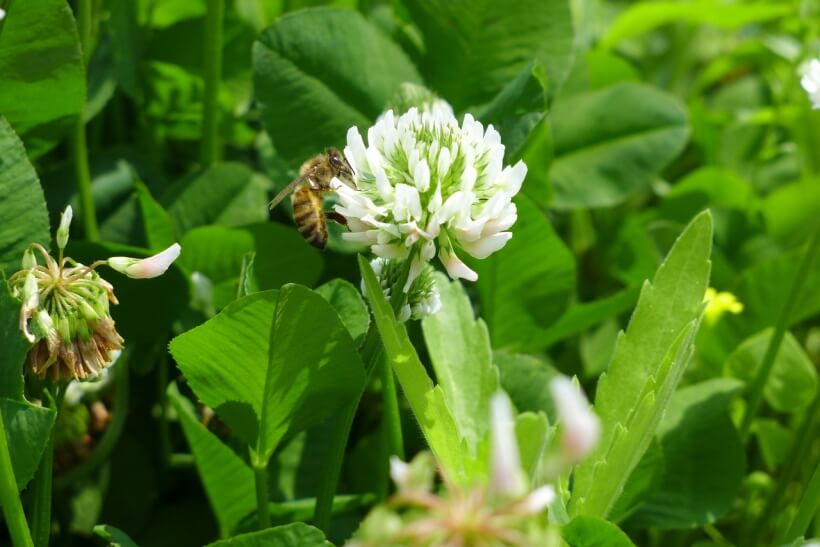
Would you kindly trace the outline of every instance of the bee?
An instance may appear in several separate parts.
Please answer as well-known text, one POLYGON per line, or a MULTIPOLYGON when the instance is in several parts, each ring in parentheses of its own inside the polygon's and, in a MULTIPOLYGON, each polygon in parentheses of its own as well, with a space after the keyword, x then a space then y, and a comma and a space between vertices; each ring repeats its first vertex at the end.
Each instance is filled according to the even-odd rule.
POLYGON ((340 151, 330 147, 325 153, 315 156, 304 163, 300 168, 299 176, 285 187, 269 204, 271 210, 292 192, 293 215, 298 231, 307 242, 320 250, 324 250, 328 239, 327 218, 346 226, 346 219, 336 212, 324 212, 323 195, 333 191, 329 183, 335 177, 344 183, 352 186, 354 173, 352 168, 340 151))

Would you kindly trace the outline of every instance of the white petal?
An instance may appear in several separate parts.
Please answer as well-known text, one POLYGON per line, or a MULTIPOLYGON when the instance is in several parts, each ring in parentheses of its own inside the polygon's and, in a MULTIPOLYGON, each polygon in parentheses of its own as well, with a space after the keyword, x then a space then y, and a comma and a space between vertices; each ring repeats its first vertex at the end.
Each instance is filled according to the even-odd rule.
POLYGON ((540 513, 548 507, 556 498, 556 494, 554 488, 550 485, 544 485, 529 493, 524 501, 524 511, 532 516, 540 513))
POLYGON ((437 168, 437 173, 439 178, 444 178, 447 174, 449 170, 452 163, 452 160, 449 148, 443 147, 439 153, 437 168))
POLYGON ((478 278, 478 274, 465 265, 456 255, 448 244, 447 246, 443 246, 440 251, 440 259, 448 274, 453 280, 461 278, 470 281, 476 281, 478 278))
POLYGON ((2 21, 6 16, 6 11, 1 8, 0 9, 0 21, 2 21))
POLYGON ((500 232, 490 236, 484 237, 474 241, 459 241, 461 247, 472 256, 478 259, 483 259, 504 247, 507 242, 512 236, 512 232, 500 232))
POLYGON ((400 183, 395 186, 395 202, 393 208, 393 213, 395 218, 400 221, 411 220, 420 220, 422 212, 419 191, 413 186, 400 183))
POLYGON ((73 218, 73 211, 71 205, 68 205, 61 215, 60 223, 56 233, 56 240, 59 249, 64 249, 67 244, 70 226, 73 218))
POLYGON ((371 172, 367 161, 366 148, 362 138, 357 127, 353 126, 347 131, 347 146, 345 150, 345 154, 346 158, 354 169, 357 174, 361 172, 371 172))
POLYGON ((181 248, 178 243, 175 243, 163 251, 157 254, 141 260, 127 257, 113 257, 108 259, 108 265, 112 268, 132 278, 139 278, 141 279, 157 277, 165 273, 170 266, 180 254, 181 248))
POLYGON ((566 377, 558 376, 551 380, 549 388, 555 403, 558 416, 563 425, 562 440, 564 454, 570 462, 577 462, 590 452, 597 444, 600 434, 600 423, 597 417, 589 408, 588 402, 578 386, 566 377))
POLYGON ((417 163, 413 172, 414 183, 419 192, 426 192, 430 186, 430 171, 426 159, 420 159, 417 163))
POLYGON ((399 491, 407 489, 409 485, 410 475, 410 465, 395 456, 390 456, 390 474, 391 478, 398 488, 399 491))
POLYGON ((520 160, 513 166, 505 169, 506 183, 506 192, 509 197, 515 196, 520 190, 527 173, 527 166, 520 160))
POLYGON ((502 392, 497 392, 490 401, 491 415, 491 437, 492 443, 490 488, 494 493, 514 497, 520 495, 526 487, 523 478, 517 441, 514 428, 515 423, 511 404, 507 396, 502 392))

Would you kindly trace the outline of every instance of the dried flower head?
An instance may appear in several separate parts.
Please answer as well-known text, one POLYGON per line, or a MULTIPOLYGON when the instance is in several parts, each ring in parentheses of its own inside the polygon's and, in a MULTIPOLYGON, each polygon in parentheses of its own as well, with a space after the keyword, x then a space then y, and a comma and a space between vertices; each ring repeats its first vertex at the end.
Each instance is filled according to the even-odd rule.
MULTIPOLYGON (((112 285, 100 276, 95 268, 110 261, 100 260, 87 267, 62 254, 67 243, 72 213, 70 206, 62 215, 56 238, 60 258, 54 259, 41 244, 32 244, 24 254, 22 262, 23 268, 10 277, 9 284, 12 294, 21 301, 20 330, 33 345, 27 357, 27 365, 30 372, 37 377, 48 377, 52 382, 95 377, 112 361, 123 346, 123 339, 117 331, 110 313, 110 304, 117 304, 112 285)), ((144 278, 146 272, 154 274, 160 270, 165 271, 170 263, 167 251, 143 260, 125 259, 124 273, 144 278)), ((173 256, 178 255, 178 245, 174 245, 173 256)))
POLYGON ((499 134, 491 125, 486 128, 467 113, 460 125, 449 109, 434 105, 428 113, 412 108, 398 118, 389 110, 368 130, 366 146, 356 126, 348 131, 345 155, 355 173, 353 188, 335 179, 332 183, 340 198, 335 210, 347 218, 350 232, 343 235, 345 239, 368 245, 376 256, 386 259, 411 260, 410 282, 421 272, 422 266, 437 254, 451 277, 477 280, 477 274, 463 263, 456 254, 456 246, 476 258, 484 258, 503 247, 512 235, 508 230, 517 220, 516 206, 511 201, 520 189, 526 174, 526 166, 520 161, 514 166, 503 166, 504 149, 499 134))

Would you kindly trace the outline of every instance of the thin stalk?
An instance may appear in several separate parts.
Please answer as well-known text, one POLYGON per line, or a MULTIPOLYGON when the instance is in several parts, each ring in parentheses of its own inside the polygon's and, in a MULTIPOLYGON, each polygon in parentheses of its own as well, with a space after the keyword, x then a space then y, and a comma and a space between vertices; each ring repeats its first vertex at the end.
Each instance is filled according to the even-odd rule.
MULTIPOLYGON (((381 360, 384 349, 375 324, 371 324, 361 353, 365 368, 365 381, 359 394, 350 403, 339 417, 331 438, 328 458, 314 510, 313 525, 327 533, 330 523, 334 498, 352 425, 360 402, 374 370, 381 360)), ((389 445, 391 453, 402 456, 404 452, 398 402, 392 368, 386 365, 383 380, 389 375, 391 382, 383 382, 384 414, 392 414, 390 418, 385 417, 383 423, 386 433, 391 441, 389 445), (388 383, 392 384, 392 395, 386 392, 390 389, 388 383)), ((395 311, 401 308, 407 298, 402 289, 407 280, 414 255, 411 253, 399 278, 392 291, 391 305, 395 311)))
POLYGON ((328 458, 314 509, 313 525, 327 533, 332 515, 333 501, 335 496, 345 452, 353 422, 361 399, 369 382, 371 374, 380 360, 383 352, 375 326, 370 326, 362 352, 366 379, 360 392, 343 411, 339 416, 331 435, 328 458))
MULTIPOLYGON (((73 130, 70 136, 70 148, 72 157, 86 238, 92 241, 99 240, 99 232, 91 185, 91 181, 86 138, 85 113, 84 108, 76 117, 73 130)), ((92 0, 77 0, 76 7, 76 16, 81 47, 85 65, 90 57, 90 49, 92 18, 92 0)))
POLYGON ((57 488, 63 488, 67 486, 96 469, 105 462, 116 445, 124 428, 128 413, 130 392, 130 382, 128 362, 129 356, 126 350, 117 361, 115 382, 115 405, 112 415, 112 419, 90 457, 84 462, 59 478, 57 484, 57 488))
POLYGON ((13 547, 33 547, 33 543, 26 519, 13 470, 5 429, 2 413, 2 408, 0 408, 0 505, 3 511, 3 515, 11 537, 13 547))
POLYGON ((820 465, 817 465, 799 505, 797 514, 794 516, 785 536, 777 544, 785 544, 790 543, 799 537, 804 536, 813 517, 817 514, 818 508, 820 508, 820 465))
MULTIPOLYGON (((54 437, 55 425, 50 431, 48 441, 34 479, 33 488, 32 524, 31 528, 33 542, 36 547, 48 547, 51 531, 51 517, 53 473, 54 437)), ((65 386, 48 388, 44 392, 49 402, 49 407, 55 410, 58 416, 65 390, 65 386), (53 394, 51 389, 55 390, 53 394)))
POLYGON ((258 526, 259 530, 267 529, 270 525, 268 483, 267 467, 263 464, 258 466, 254 466, 254 474, 257 503, 258 526))
POLYGON ((403 438, 399 405, 394 373, 392 367, 383 359, 381 364, 382 380, 382 387, 384 410, 382 418, 382 422, 386 438, 387 459, 392 456, 396 456, 403 460, 405 456, 404 451, 403 438))
MULTIPOLYGON (((780 505, 788 486, 797 474, 803 456, 810 453, 810 447, 815 438, 815 432, 817 424, 820 419, 820 390, 817 390, 816 394, 797 431, 782 469, 781 475, 775 488, 770 495, 761 514, 753 523, 751 533, 749 537, 755 540, 760 538, 765 531, 769 521, 780 505)), ((750 546, 753 542, 747 542, 750 546)))
POLYGON ((774 334, 771 338, 764 357, 750 388, 749 399, 740 429, 741 437, 744 441, 748 438, 751 425, 758 412, 762 400, 763 390, 767 382, 786 331, 789 319, 798 301, 802 287, 820 248, 820 228, 816 228, 800 264, 785 303, 781 309, 776 322, 774 334))
POLYGON ((208 0, 204 45, 204 64, 203 71, 205 83, 203 103, 201 150, 201 161, 204 166, 209 166, 219 160, 221 153, 218 133, 219 123, 218 97, 222 70, 222 53, 224 6, 224 0, 208 0))

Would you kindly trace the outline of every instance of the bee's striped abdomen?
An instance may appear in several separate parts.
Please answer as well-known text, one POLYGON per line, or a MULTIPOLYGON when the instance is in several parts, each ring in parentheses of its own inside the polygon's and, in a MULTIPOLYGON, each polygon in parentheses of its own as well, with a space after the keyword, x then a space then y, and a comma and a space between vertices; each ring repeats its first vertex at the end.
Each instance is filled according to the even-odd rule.
POLYGON ((323 201, 321 196, 306 184, 296 189, 293 195, 293 205, 294 221, 300 233, 308 243, 321 250, 325 248, 328 235, 325 215, 323 209, 323 201))

